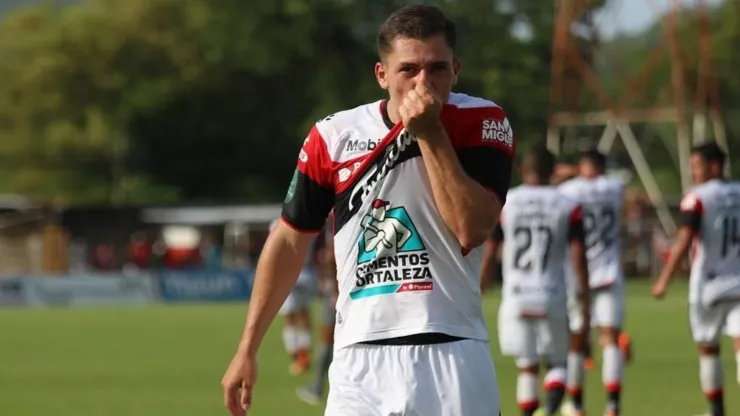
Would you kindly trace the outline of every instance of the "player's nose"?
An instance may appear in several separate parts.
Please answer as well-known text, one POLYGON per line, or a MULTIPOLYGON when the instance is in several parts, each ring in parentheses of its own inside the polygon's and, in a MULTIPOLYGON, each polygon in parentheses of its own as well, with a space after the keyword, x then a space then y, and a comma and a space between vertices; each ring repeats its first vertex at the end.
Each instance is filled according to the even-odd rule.
POLYGON ((414 79, 414 87, 415 89, 417 85, 427 85, 429 80, 428 71, 424 68, 419 71, 414 79))

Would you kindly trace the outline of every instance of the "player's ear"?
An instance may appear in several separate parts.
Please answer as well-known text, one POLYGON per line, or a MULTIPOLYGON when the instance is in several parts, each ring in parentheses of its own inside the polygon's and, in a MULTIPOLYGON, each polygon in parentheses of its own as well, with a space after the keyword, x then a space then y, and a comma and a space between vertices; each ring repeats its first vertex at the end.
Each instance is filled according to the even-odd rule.
POLYGON ((457 58, 453 58, 453 63, 452 67, 454 75, 453 86, 457 83, 460 71, 461 71, 462 65, 461 61, 457 58))
POLYGON ((388 88, 387 75, 387 71, 383 62, 380 61, 375 64, 375 75, 377 80, 380 87, 387 90, 388 88))

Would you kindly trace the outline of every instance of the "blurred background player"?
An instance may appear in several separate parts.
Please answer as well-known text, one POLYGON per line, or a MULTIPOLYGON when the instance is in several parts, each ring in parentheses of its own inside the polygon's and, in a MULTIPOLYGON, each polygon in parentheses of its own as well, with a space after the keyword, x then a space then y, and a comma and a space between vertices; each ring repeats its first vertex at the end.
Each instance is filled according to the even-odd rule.
POLYGON ((336 266, 333 242, 333 214, 331 214, 321 235, 317 240, 315 255, 316 274, 321 294, 321 343, 318 354, 315 379, 313 383, 308 386, 302 387, 297 390, 298 397, 303 401, 312 405, 319 405, 324 395, 324 389, 327 382, 329 369, 333 356, 335 313, 335 307, 338 294, 338 282, 336 276, 336 266))
POLYGON ((573 263, 582 291, 582 322, 589 323, 588 274, 585 252, 583 224, 579 205, 550 184, 555 162, 554 156, 544 148, 537 148, 524 155, 520 170, 524 184, 511 190, 499 224, 485 250, 481 277, 482 281, 487 277, 484 273, 496 262, 495 255, 499 244, 506 238, 503 248, 503 298, 499 313, 499 335, 501 350, 505 355, 514 356, 519 370, 516 397, 523 416, 542 414, 550 416, 556 414, 565 395, 566 369, 570 337, 566 288, 563 264, 567 259, 569 244, 573 263), (538 373, 541 361, 547 366, 544 382, 547 398, 546 407, 539 409, 538 373))
MULTIPOLYGON (((602 360, 602 381, 607 394, 606 416, 619 416, 624 356, 629 356, 628 351, 620 352, 620 333, 623 319, 624 299, 623 276, 621 256, 620 222, 622 210, 624 188, 621 181, 605 176, 606 157, 595 149, 582 153, 578 166, 578 177, 566 181, 560 185, 560 190, 582 205, 591 294, 591 326, 599 328, 600 344, 603 349, 602 360)), ((574 352, 570 354, 568 361, 568 390, 571 400, 561 409, 565 415, 583 415, 583 395, 585 351, 574 352)), ((580 319, 580 308, 576 307, 577 302, 572 302, 570 324, 574 339, 579 337, 587 338, 589 332, 580 319)), ((629 342, 623 342, 623 350, 629 350, 629 342)), ((589 340, 583 345, 590 345, 589 340)))
POLYGON ((683 222, 667 262, 653 288, 653 296, 661 299, 667 291, 668 285, 680 262, 688 252, 692 242, 695 242, 690 273, 689 311, 691 330, 694 342, 698 345, 700 357, 700 385, 710 404, 710 412, 706 416, 724 416, 723 377, 720 355, 720 337, 723 326, 733 341, 738 364, 737 379, 740 384, 740 182, 723 180, 723 171, 726 156, 716 143, 707 143, 693 148, 690 162, 692 178, 696 186, 690 190, 683 199, 680 206, 683 222))
MULTIPOLYGON (((291 374, 296 375, 302 374, 309 369, 311 362, 311 350, 312 346, 310 316, 310 306, 311 300, 315 293, 315 275, 309 267, 311 255, 309 255, 302 271, 301 271, 295 286, 279 310, 279 314, 284 317, 283 338, 285 348, 291 359, 289 370, 291 374)), ((276 226, 277 220, 271 224, 271 230, 276 226)))

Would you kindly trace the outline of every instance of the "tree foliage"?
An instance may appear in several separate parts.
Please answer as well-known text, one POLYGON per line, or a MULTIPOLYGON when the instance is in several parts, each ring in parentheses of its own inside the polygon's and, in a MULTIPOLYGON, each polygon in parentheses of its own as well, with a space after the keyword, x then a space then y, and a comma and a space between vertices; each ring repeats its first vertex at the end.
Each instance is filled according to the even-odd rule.
MULTIPOLYGON (((371 72, 376 58, 375 38, 378 27, 391 11, 407 2, 396 0, 292 0, 253 2, 238 0, 90 0, 61 7, 44 5, 21 8, 5 16, 0 27, 0 192, 14 192, 43 197, 61 197, 73 203, 113 202, 130 203, 207 200, 276 200, 283 195, 299 147, 310 125, 321 116, 383 97, 371 72)), ((457 90, 492 99, 505 108, 523 146, 545 138, 554 14, 551 7, 542 7, 542 1, 494 2, 488 0, 426 1, 441 7, 457 22, 461 38, 457 49, 464 66, 457 90)), ((738 55, 732 48, 740 38, 736 22, 721 12, 715 26, 719 69, 727 75, 737 67, 738 55)), ((727 96, 740 101, 740 88, 727 77, 727 96)))

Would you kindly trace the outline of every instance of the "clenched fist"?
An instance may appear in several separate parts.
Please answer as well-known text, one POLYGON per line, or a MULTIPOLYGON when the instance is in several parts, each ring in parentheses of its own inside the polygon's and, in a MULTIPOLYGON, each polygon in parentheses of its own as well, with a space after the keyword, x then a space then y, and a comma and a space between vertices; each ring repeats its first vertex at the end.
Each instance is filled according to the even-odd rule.
POLYGON ((440 117, 443 105, 443 103, 439 96, 427 85, 423 83, 418 83, 416 88, 410 91, 404 98, 399 107, 399 111, 403 124, 407 131, 418 138, 423 139, 431 135, 444 130, 440 117))

